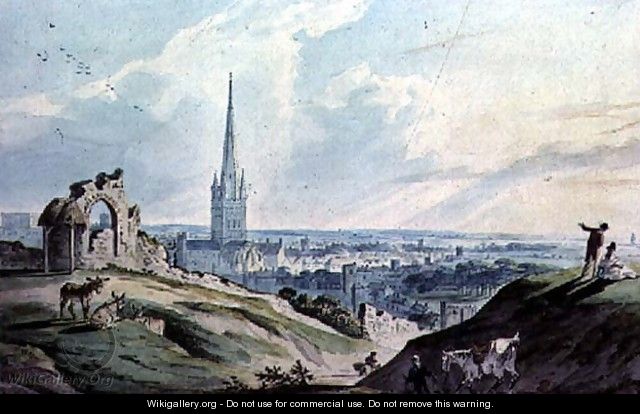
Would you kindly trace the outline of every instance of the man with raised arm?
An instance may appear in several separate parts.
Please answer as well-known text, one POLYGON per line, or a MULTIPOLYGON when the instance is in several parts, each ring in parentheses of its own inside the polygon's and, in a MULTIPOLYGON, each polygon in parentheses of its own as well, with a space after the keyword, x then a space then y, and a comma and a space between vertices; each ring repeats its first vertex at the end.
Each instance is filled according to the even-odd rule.
POLYGON ((585 263, 581 275, 581 280, 587 280, 595 277, 597 269, 598 262, 600 258, 602 247, 604 244, 604 234, 608 229, 609 227, 607 223, 603 223, 597 228, 587 226, 583 223, 578 223, 582 230, 590 233, 589 238, 587 242, 587 246, 585 258, 585 263))

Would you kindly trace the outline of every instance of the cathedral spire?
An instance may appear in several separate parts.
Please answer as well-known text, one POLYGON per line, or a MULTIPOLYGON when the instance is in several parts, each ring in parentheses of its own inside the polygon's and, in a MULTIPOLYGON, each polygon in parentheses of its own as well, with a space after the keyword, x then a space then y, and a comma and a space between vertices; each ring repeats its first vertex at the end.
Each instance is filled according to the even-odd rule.
POLYGON ((247 184, 244 175, 244 171, 240 172, 236 159, 235 150, 234 114, 232 95, 233 89, 232 76, 230 72, 229 77, 228 104, 226 118, 226 125, 223 150, 222 168, 219 176, 214 175, 211 200, 211 238, 220 249, 227 243, 233 241, 245 242, 247 238, 246 219, 247 184))
POLYGON ((229 75, 229 82, 228 101, 228 108, 233 108, 232 99, 232 72, 230 72, 229 75))
POLYGON ((229 83, 228 102, 226 124, 221 176, 221 183, 224 182, 223 195, 228 198, 235 199, 237 190, 235 149, 234 122, 234 113, 232 99, 232 73, 229 73, 229 83))

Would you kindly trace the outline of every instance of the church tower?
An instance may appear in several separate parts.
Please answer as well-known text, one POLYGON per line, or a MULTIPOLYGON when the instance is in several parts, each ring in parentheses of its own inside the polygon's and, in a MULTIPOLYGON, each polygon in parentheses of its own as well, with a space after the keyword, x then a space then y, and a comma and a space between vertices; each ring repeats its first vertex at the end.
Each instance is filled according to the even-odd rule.
POLYGON ((232 241, 245 241, 247 237, 246 222, 246 185, 244 177, 244 170, 242 170, 238 181, 238 167, 235 155, 234 112, 232 100, 232 75, 230 72, 225 136, 223 149, 222 166, 219 179, 215 171, 211 188, 211 238, 221 247, 225 244, 232 241))

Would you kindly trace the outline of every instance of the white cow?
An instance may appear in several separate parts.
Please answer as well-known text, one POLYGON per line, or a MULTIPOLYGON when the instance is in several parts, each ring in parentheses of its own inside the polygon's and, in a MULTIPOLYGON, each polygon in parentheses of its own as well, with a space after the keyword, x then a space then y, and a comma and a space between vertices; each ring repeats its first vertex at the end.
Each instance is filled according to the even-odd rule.
POLYGON ((513 337, 509 338, 499 338, 491 341, 490 348, 481 365, 483 374, 488 375, 493 374, 498 381, 497 386, 501 383, 506 373, 511 374, 511 386, 520 377, 515 366, 518 346, 520 342, 519 331, 513 337))
POLYGON ((452 365, 456 365, 461 367, 464 377, 459 387, 466 386, 471 390, 474 381, 480 379, 485 375, 493 375, 497 381, 493 388, 500 385, 506 373, 511 374, 511 387, 519 377, 515 367, 517 349, 520 341, 519 332, 510 338, 499 338, 491 341, 489 348, 481 363, 474 361, 474 352, 470 349, 447 351, 442 351, 442 371, 449 373, 452 365))
POLYGON ((466 350, 444 351, 442 353, 442 371, 449 373, 452 365, 456 365, 460 367, 463 373, 464 377, 460 385, 469 387, 470 390, 474 381, 481 378, 482 372, 480 365, 475 362, 473 356, 471 349, 464 349, 466 350))

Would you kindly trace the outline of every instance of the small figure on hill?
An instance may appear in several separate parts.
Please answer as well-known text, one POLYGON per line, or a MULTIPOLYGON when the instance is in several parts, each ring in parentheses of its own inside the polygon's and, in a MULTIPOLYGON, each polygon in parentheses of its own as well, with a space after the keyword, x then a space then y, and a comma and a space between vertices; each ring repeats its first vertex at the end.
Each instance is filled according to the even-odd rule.
POLYGON ((411 391, 417 394, 429 393, 426 381, 427 376, 431 376, 431 374, 421 362, 419 355, 413 355, 410 368, 406 377, 405 378, 405 384, 412 387, 411 391))
POLYGON ((377 359, 377 351, 371 351, 368 356, 366 356, 363 362, 361 361, 354 363, 353 366, 354 370, 361 376, 366 375, 376 369, 380 368, 381 365, 377 359))
POLYGON ((603 223, 597 228, 589 227, 582 223, 578 223, 582 230, 591 233, 587 242, 587 246, 585 258, 585 263, 582 270, 581 277, 582 280, 588 280, 595 277, 598 267, 598 262, 600 258, 602 248, 604 244, 604 234, 608 229, 609 227, 607 223, 603 223))
POLYGON ((380 367, 380 363, 377 359, 377 352, 375 351, 371 351, 369 355, 365 358, 364 363, 372 370, 378 369, 380 367))
POLYGON ((631 269, 622 264, 615 252, 617 247, 615 242, 611 242, 606 249, 607 251, 603 259, 598 266, 598 277, 608 280, 620 280, 628 278, 636 278, 637 274, 631 269))

